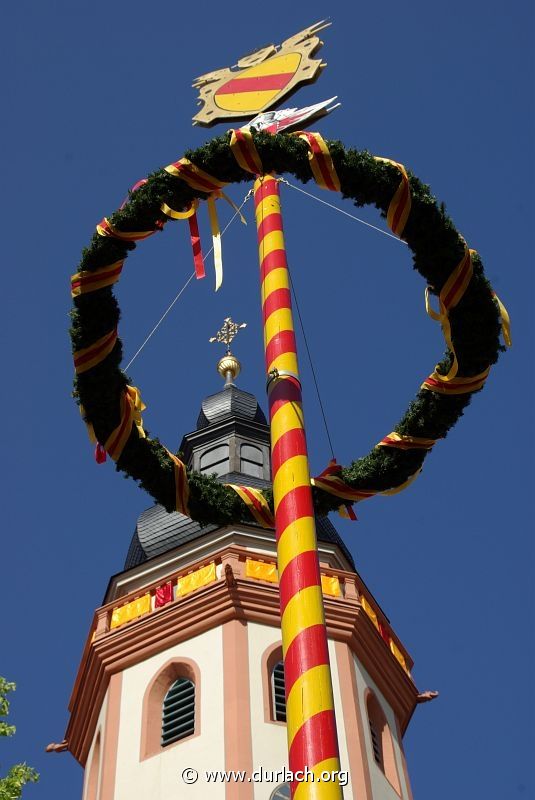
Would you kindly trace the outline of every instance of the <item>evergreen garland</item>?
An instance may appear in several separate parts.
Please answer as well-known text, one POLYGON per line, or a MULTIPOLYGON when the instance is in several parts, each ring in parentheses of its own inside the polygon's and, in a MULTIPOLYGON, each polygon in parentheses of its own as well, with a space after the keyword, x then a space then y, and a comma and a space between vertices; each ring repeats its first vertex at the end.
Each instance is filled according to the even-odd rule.
MULTIPOLYGON (((412 204, 403 236, 413 254, 414 268, 422 275, 436 296, 464 254, 464 243, 442 205, 438 205, 427 186, 409 172, 412 204)), ((473 277, 459 304, 448 314, 459 366, 459 374, 473 377, 497 361, 499 350, 500 316, 478 254, 473 257, 473 277)), ((339 141, 327 142, 340 181, 343 198, 351 198, 356 206, 375 205, 383 217, 399 184, 399 171, 391 165, 377 160, 368 152, 347 148, 339 141)), ((100 364, 75 378, 75 396, 102 443, 119 423, 120 396, 129 380, 120 368, 123 347, 119 338, 113 350, 100 364)), ((147 182, 130 195, 127 204, 108 219, 121 231, 151 230, 168 219, 160 210, 163 201, 176 210, 186 210, 194 197, 207 198, 203 193, 192 190, 185 182, 161 170, 150 175, 147 182)), ((173 467, 165 449, 156 438, 139 439, 135 426, 115 467, 134 479, 169 511, 174 510, 175 495, 173 467)), ((342 469, 341 476, 351 488, 385 490, 403 484, 422 464, 427 451, 376 447, 367 455, 342 469)), ((448 396, 421 389, 394 430, 401 434, 437 439, 445 437, 470 402, 470 394, 448 396)), ((191 517, 202 523, 222 524, 252 521, 247 508, 235 492, 218 482, 216 478, 188 470, 191 517)), ((73 351, 87 347, 119 324, 120 311, 110 286, 74 298, 71 333, 73 351)), ((293 135, 256 133, 253 139, 266 172, 289 173, 305 184, 312 178, 306 143, 293 135)), ((200 168, 227 183, 251 182, 251 175, 240 168, 229 147, 229 132, 184 155, 200 168)), ((89 246, 83 250, 79 271, 92 271, 126 257, 136 244, 94 234, 89 246)), ((314 499, 317 512, 322 515, 337 508, 341 500, 315 488, 314 499)), ((453 357, 448 351, 436 369, 446 375, 453 357)), ((265 493, 272 508, 272 492, 265 493)))

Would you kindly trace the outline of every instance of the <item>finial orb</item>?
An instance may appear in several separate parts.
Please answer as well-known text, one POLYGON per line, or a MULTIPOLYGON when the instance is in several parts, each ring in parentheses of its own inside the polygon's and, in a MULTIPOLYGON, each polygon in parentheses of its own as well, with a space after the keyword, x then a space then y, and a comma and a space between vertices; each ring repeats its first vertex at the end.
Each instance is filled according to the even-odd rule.
POLYGON ((217 365, 217 369, 219 373, 226 381, 228 383, 236 379, 241 370, 241 365, 238 359, 233 354, 229 353, 220 359, 217 365))

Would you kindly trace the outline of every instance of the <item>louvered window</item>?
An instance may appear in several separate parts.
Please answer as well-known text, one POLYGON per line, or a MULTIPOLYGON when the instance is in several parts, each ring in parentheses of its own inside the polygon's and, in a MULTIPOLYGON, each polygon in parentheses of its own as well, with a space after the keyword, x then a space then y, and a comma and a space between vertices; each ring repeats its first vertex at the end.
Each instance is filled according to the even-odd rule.
POLYGON ((369 723, 371 738, 374 760, 383 772, 384 770, 383 756, 381 736, 377 732, 374 722, 369 718, 369 723))
POLYGON ((286 708, 285 689, 284 666, 282 660, 274 666, 272 673, 272 685, 273 707, 274 719, 277 721, 286 722, 286 708))
POLYGON ((195 721, 195 684, 188 679, 180 678, 171 686, 164 699, 163 703, 162 726, 161 745, 164 747, 194 733, 195 721))

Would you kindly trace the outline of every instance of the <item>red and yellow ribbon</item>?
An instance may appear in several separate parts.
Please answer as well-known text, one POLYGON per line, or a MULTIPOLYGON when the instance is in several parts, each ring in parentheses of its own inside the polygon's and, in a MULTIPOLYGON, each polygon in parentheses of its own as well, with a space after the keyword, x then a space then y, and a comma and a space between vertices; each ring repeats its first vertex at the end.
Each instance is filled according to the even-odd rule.
POLYGON ((243 501, 258 524, 265 528, 274 528, 275 524, 273 515, 266 500, 261 491, 255 488, 228 483, 227 486, 235 491, 243 501))
POLYGON ((108 356, 114 348, 117 341, 117 329, 113 329, 88 347, 75 351, 73 355, 75 370, 77 374, 81 374, 96 366, 108 356))
POLYGON ((401 238, 411 210, 411 195, 408 175, 405 168, 402 164, 387 158, 374 156, 375 160, 383 162, 395 167, 399 170, 402 179, 389 205, 387 212, 387 221, 388 225, 394 234, 401 238))
POLYGON ((92 271, 81 271, 71 276, 71 295, 73 298, 114 284, 119 280, 124 262, 124 259, 92 271))
POLYGON ((111 224, 107 218, 104 218, 96 227, 97 233, 103 237, 110 237, 125 241, 136 241, 146 239, 163 228, 162 224, 158 224, 155 229, 147 231, 136 232, 128 231, 121 231, 111 224))
POLYGON ((212 176, 194 164, 188 158, 183 158, 164 168, 168 173, 183 180, 194 190, 203 192, 207 194, 218 191, 228 184, 212 176))
POLYGON ((464 394, 478 391, 483 387, 491 368, 489 367, 478 375, 467 377, 456 377, 448 379, 448 376, 442 375, 435 370, 423 383, 420 388, 446 395, 464 394))
POLYGON ((327 144, 320 134, 306 131, 299 131, 294 134, 307 143, 308 147, 308 156, 311 170, 317 185, 321 188, 333 191, 341 191, 340 183, 329 149, 327 144))
POLYGON ((169 456, 173 463, 175 486, 175 510, 180 513, 189 516, 189 509, 188 505, 189 499, 189 484, 187 476, 187 472, 185 464, 176 456, 167 450, 169 456))
POLYGON ((425 450, 429 450, 433 447, 437 440, 435 439, 410 436, 400 434, 394 431, 389 434, 385 437, 376 445, 377 447, 384 446, 396 448, 404 450, 416 449, 425 450))
POLYGON ((242 169, 255 175, 259 175, 263 174, 263 169, 261 160, 253 140, 251 131, 243 129, 235 129, 231 131, 230 146, 231 151, 237 163, 242 169))
MULTIPOLYGON (((272 175, 255 180, 255 205, 259 250, 266 367, 269 375, 276 369, 280 374, 269 383, 269 395, 274 503, 280 590, 281 620, 287 705, 287 731, 290 770, 294 773, 307 767, 314 772, 340 769, 333 697, 315 529, 315 521, 302 410, 302 403, 280 203, 278 183, 272 175)), ((311 796, 309 786, 315 798, 342 798, 339 783, 292 784, 292 797, 311 796)))
POLYGON ((185 211, 180 212, 173 209, 164 202, 161 206, 161 211, 171 218, 177 220, 187 219, 189 227, 195 274, 197 279, 201 279, 205 277, 205 269, 197 215, 197 209, 200 202, 195 198, 192 202, 190 208, 185 211))
POLYGON ((129 438, 133 424, 137 429, 140 438, 145 438, 145 433, 142 426, 141 412, 147 407, 142 401, 138 388, 127 385, 124 392, 121 396, 120 405, 120 422, 112 432, 104 444, 104 448, 114 461, 118 460, 129 438))

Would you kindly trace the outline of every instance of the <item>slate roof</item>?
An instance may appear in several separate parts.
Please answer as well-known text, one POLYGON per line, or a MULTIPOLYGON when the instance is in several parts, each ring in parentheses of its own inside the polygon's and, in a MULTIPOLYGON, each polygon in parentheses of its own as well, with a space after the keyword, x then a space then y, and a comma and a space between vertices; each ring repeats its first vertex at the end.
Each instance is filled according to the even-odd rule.
POLYGON ((209 396, 203 400, 197 423, 197 430, 203 429, 215 423, 226 419, 235 417, 261 423, 267 425, 265 416, 254 395, 244 391, 232 384, 216 394, 209 396))
MULTIPOLYGON (((177 512, 168 513, 161 505, 155 505, 143 512, 139 517, 123 569, 127 570, 166 552, 193 541, 217 529, 219 526, 210 524, 203 527, 197 522, 177 512)), ((319 541, 335 544, 340 548, 351 565, 355 569, 353 559, 342 539, 328 518, 319 516, 316 520, 317 537, 319 541)), ((247 482, 250 486, 254 481, 247 475, 247 482)), ((251 526, 255 526, 255 522, 251 521, 251 526)))
MULTIPOLYGON (((217 529, 216 525, 203 525, 177 512, 168 513, 161 505, 154 505, 139 516, 127 555, 124 569, 127 570, 161 554, 193 541, 217 529)), ((258 423, 267 426, 266 418, 254 395, 230 385, 219 392, 204 399, 197 423, 197 430, 207 429, 229 419, 240 419, 258 423)), ((320 541, 336 544, 344 554, 351 565, 355 568, 352 556, 334 527, 327 517, 316 518, 317 536, 320 541)), ((235 471, 218 477, 221 482, 248 485, 262 489, 270 487, 271 482, 235 471)), ((252 520, 249 525, 257 526, 252 520)))

